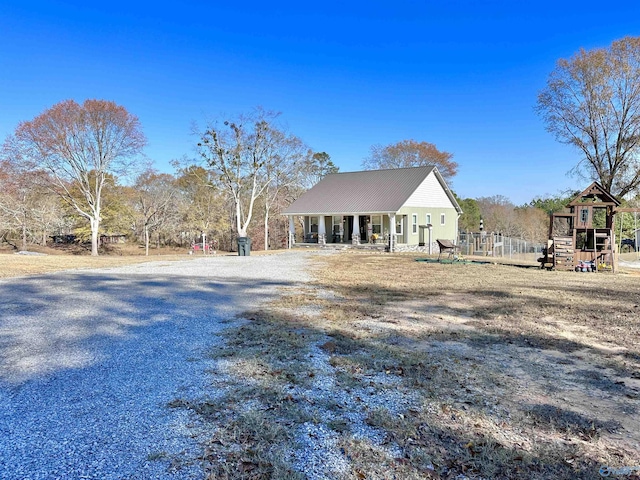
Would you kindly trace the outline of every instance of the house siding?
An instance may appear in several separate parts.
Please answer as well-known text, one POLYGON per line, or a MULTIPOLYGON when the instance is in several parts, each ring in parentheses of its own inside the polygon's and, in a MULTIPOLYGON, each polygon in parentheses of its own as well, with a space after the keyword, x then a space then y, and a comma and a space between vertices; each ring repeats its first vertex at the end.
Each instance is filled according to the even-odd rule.
POLYGON ((456 208, 453 204, 445 191, 433 172, 431 172, 424 180, 415 191, 411 194, 402 207, 421 207, 425 205, 429 205, 438 208, 456 208))
MULTIPOLYGON (((400 215, 405 215, 404 232, 404 243, 412 245, 417 245, 420 241, 420 230, 419 226, 426 225, 426 215, 431 213, 432 231, 432 240, 441 239, 445 239, 457 242, 458 211, 451 206, 450 208, 420 207, 404 207, 397 213, 400 215), (414 234, 412 228, 412 214, 418 214, 418 231, 414 234), (445 226, 440 225, 441 214, 445 214, 445 226)), ((426 238, 429 234, 425 231, 424 235, 426 238)), ((428 237, 423 240, 428 243, 428 237)))

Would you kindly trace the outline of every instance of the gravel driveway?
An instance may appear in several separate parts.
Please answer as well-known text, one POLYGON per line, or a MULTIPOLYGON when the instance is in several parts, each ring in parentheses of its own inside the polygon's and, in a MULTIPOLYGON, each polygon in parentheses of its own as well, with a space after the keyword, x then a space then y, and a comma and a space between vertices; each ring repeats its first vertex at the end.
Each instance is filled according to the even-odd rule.
POLYGON ((278 287, 295 285, 309 280, 305 270, 309 256, 317 253, 287 252, 276 255, 244 257, 209 257, 180 262, 156 262, 111 269, 67 271, 49 275, 9 279, 0 282, 0 479, 111 479, 202 478, 198 461, 172 466, 172 458, 195 459, 198 454, 197 428, 184 410, 167 408, 167 403, 178 397, 199 397, 207 387, 207 349, 216 344, 216 335, 235 314, 276 296, 278 287))

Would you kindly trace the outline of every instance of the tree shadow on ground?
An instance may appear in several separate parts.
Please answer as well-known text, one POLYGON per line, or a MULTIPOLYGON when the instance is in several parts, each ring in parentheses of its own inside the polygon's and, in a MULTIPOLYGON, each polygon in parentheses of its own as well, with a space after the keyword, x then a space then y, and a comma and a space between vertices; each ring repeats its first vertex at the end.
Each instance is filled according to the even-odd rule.
POLYGON ((131 276, 85 274, 57 274, 22 279, 18 282, 3 282, 0 286, 0 296, 3 300, 0 309, 0 380, 20 383, 45 373, 50 374, 62 369, 86 367, 101 357, 109 354, 109 341, 120 341, 145 334, 145 330, 162 323, 183 323, 188 327, 189 322, 206 318, 213 322, 234 314, 238 306, 250 307, 253 300, 258 301, 271 296, 266 290, 291 285, 285 282, 254 281, 248 282, 241 278, 230 278, 222 282, 183 276, 175 276, 164 279, 141 275, 131 276))
MULTIPOLYGON (((290 464, 328 478, 452 478, 462 474, 474 478, 594 478, 607 455, 599 456, 592 449, 605 431, 620 430, 620 422, 594 417, 566 406, 522 403, 513 398, 499 398, 513 393, 504 387, 505 377, 491 370, 491 365, 478 365, 477 359, 449 352, 425 351, 419 352, 387 346, 383 337, 364 338, 309 321, 295 314, 270 311, 250 313, 252 320, 240 329, 231 329, 224 334, 231 347, 211 352, 215 358, 224 360, 225 369, 212 372, 212 378, 221 378, 228 389, 226 396, 213 402, 177 403, 205 417, 215 432, 206 448, 205 468, 214 479, 224 474, 232 478, 268 478, 276 472, 285 472, 290 464), (314 451, 335 460, 323 467, 315 464, 314 451), (478 378, 488 376, 497 382, 493 385, 476 381, 468 375, 474 370, 478 378), (300 352, 300 335, 306 335, 309 346, 300 352), (588 446, 567 440, 571 435, 588 446), (260 339, 247 347, 253 337, 260 339), (306 464, 298 462, 301 456, 307 460, 306 464), (224 459, 223 466, 216 461, 224 459)), ((407 338, 406 347, 415 339, 407 338)))

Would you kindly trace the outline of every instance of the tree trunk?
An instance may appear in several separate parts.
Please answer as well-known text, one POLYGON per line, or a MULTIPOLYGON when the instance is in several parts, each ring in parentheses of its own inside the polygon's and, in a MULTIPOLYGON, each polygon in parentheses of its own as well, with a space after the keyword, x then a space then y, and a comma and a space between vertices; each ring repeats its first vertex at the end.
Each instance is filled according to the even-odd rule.
POLYGON ((265 206, 265 211, 264 232, 264 249, 266 252, 269 248, 268 240, 269 238, 269 228, 268 224, 269 218, 269 208, 265 206))
POLYGON ((145 256, 149 256, 149 249, 150 237, 148 227, 146 224, 144 227, 145 252, 145 256))
POLYGON ((98 234, 99 230, 99 220, 95 218, 90 218, 91 232, 91 242, 92 246, 91 255, 94 256, 98 256, 98 244, 99 238, 98 234))
POLYGON ((240 219, 239 213, 238 211, 237 230, 238 237, 247 237, 247 224, 245 221, 244 225, 240 219))
POLYGON ((26 218, 26 214, 24 214, 22 220, 22 240, 21 238, 22 244, 21 249, 24 251, 28 250, 27 249, 27 230, 26 223, 27 219, 26 218))

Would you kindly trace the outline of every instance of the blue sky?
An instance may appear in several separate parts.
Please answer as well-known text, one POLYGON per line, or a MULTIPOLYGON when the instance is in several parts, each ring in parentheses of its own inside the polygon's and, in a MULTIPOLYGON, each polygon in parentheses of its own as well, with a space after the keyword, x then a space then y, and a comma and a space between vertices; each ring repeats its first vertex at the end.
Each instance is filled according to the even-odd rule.
POLYGON ((584 187, 585 181, 565 175, 579 159, 578 152, 555 141, 534 111, 537 96, 558 59, 572 56, 578 49, 605 46, 626 35, 640 35, 640 3, 635 1, 604 2, 584 1, 468 1, 236 2, 36 1, 14 2, 0 0, 0 141, 13 131, 20 121, 31 119, 60 100, 95 98, 113 100, 139 117, 149 142, 145 152, 159 170, 171 172, 170 160, 194 155, 193 121, 202 126, 208 119, 245 112, 257 106, 282 112, 282 120, 315 151, 326 151, 343 172, 357 170, 372 144, 390 144, 407 138, 434 143, 439 149, 451 152, 460 167, 451 187, 462 197, 503 195, 520 205, 537 196, 584 187))

